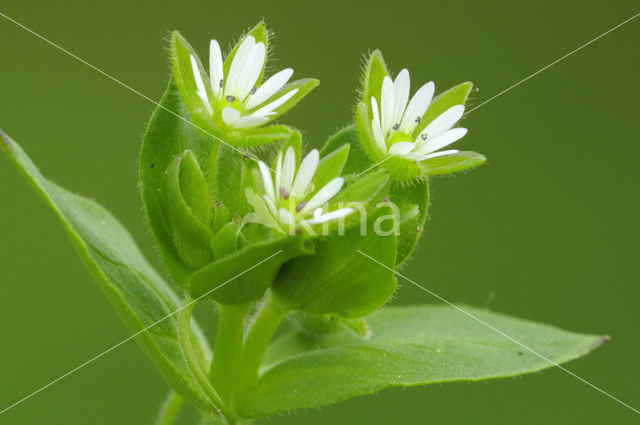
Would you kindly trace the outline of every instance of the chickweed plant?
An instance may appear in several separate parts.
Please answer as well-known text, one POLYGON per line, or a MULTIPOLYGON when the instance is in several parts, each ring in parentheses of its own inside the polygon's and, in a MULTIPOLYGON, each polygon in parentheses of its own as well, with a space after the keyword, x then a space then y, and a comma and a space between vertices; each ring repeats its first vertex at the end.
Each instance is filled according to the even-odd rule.
POLYGON ((582 356, 602 342, 604 337, 572 333, 478 309, 445 305, 386 306, 398 288, 399 270, 409 260, 425 227, 431 177, 464 171, 486 162, 482 154, 452 148, 468 131, 459 126, 472 85, 468 81, 440 93, 433 82, 420 83, 412 96, 409 70, 401 69, 394 77, 378 50, 368 55, 355 105, 344 105, 345 112, 353 111, 352 123, 328 138, 320 150, 307 150, 299 130, 281 123, 281 117, 319 85, 313 78, 293 79, 294 69, 287 68, 265 75, 270 33, 262 22, 245 34, 225 56, 217 40, 211 40, 207 64, 177 31, 171 35, 172 76, 143 138, 139 164, 139 185, 147 221, 166 273, 155 272, 121 224, 102 205, 69 192, 45 178, 17 143, 2 132, 2 149, 59 217, 78 253, 126 327, 172 389, 158 416, 157 425, 172 424, 185 403, 199 410, 202 424, 249 424, 258 418, 327 405, 394 386, 411 386, 454 381, 477 381, 532 372, 582 356), (207 338, 192 313, 197 304, 214 304, 218 317, 215 339, 207 338))

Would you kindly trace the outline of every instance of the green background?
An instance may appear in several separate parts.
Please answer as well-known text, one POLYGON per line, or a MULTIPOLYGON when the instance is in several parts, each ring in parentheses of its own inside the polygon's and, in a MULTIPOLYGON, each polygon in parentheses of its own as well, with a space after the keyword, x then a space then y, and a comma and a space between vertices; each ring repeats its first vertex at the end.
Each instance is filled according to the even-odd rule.
MULTIPOLYGON (((568 364, 570 370, 635 407, 640 407, 640 386, 638 312, 640 264, 638 260, 640 150, 638 120, 640 92, 639 18, 468 115, 464 125, 471 130, 458 146, 486 154, 488 165, 463 175, 432 181, 431 220, 406 274, 448 300, 478 306, 580 332, 611 334, 612 341, 588 356, 568 364)), ((283 120, 303 128, 309 146, 319 146, 327 135, 349 121, 363 56, 371 48, 381 48, 392 70, 410 69, 414 88, 432 78, 438 91, 470 79, 478 85, 471 102, 476 105, 640 11, 636 1, 440 2, 427 1, 309 2, 111 1, 107 2, 3 0, 0 10, 155 100, 161 97, 168 75, 167 35, 178 28, 204 56, 211 36, 227 45, 263 17, 276 33, 275 69, 294 66, 297 76, 319 77, 322 85, 283 120)), ((160 264, 145 226, 136 185, 136 163, 141 137, 154 105, 0 17, 0 126, 23 146, 48 177, 107 206, 122 220, 154 263, 160 264)), ((55 217, 6 160, 0 160, 0 410, 128 336, 126 332, 80 263, 55 217)), ((639 416, 559 369, 514 379, 391 390, 326 408, 274 418, 263 423, 278 424, 623 424, 638 423, 639 416)), ((167 386, 135 344, 131 341, 1 416, 0 424, 151 424, 167 386)), ((434 303, 431 296, 405 282, 397 293, 396 303, 434 303)))

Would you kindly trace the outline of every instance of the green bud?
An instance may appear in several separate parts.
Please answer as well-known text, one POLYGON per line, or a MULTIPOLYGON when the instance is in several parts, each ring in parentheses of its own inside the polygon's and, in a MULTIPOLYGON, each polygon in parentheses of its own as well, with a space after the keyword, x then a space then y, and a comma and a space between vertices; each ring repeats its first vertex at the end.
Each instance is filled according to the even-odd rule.
POLYGON ((187 150, 182 156, 177 158, 167 167, 163 181, 164 200, 168 224, 178 256, 189 271, 194 271, 213 261, 213 255, 209 245, 212 234, 210 227, 212 216, 212 201, 206 179, 192 152, 187 150))

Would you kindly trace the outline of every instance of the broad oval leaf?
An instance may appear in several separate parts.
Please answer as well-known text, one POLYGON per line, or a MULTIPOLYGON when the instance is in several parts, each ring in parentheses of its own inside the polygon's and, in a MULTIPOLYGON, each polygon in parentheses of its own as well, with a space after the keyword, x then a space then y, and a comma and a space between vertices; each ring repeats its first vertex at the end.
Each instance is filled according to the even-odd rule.
MULTIPOLYGON (((32 186, 54 211, 62 223, 79 255, 100 288, 109 300, 121 320, 132 334, 148 328, 134 339, 177 393, 192 403, 204 408, 211 406, 200 386, 192 376, 190 369, 182 355, 178 335, 178 322, 176 314, 169 316, 181 307, 181 300, 157 272, 150 266, 125 228, 105 209, 94 201, 75 195, 51 182, 44 177, 18 144, 0 131, 3 149, 32 186)), ((194 349, 199 356, 204 368, 210 363, 211 351, 203 334, 194 321, 194 349)))
MULTIPOLYGON (((359 338, 347 330, 322 334, 295 332, 284 336, 274 342, 269 350, 257 385, 240 400, 238 407, 240 414, 246 417, 269 416, 302 408, 307 409, 327 405, 354 397, 373 393, 388 387, 425 385, 435 383, 459 381, 474 381, 513 376, 538 371, 552 366, 552 364, 457 310, 447 306, 422 305, 414 306, 392 307, 378 311, 367 319, 373 333, 370 339, 359 338)), ((466 311, 556 363, 563 363, 586 354, 608 338, 602 336, 571 333, 551 326, 539 324, 475 308, 463 307, 466 311)))

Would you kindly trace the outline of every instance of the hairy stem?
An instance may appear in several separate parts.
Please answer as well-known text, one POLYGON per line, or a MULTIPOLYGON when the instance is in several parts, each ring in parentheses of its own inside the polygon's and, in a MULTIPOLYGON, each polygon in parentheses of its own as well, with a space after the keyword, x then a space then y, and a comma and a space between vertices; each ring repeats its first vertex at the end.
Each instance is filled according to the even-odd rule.
POLYGON ((156 420, 155 425, 172 425, 174 422, 178 414, 183 403, 183 399, 176 393, 172 391, 168 395, 163 404, 156 420))
POLYGON ((210 374, 211 380, 221 397, 225 402, 230 403, 232 399, 238 366, 240 359, 242 348, 244 328, 244 320, 249 308, 249 304, 235 305, 226 305, 218 304, 219 315, 217 331, 213 357, 210 374))
POLYGON ((236 424, 235 416, 231 410, 225 405, 207 377, 193 351, 191 339, 191 316, 196 303, 189 297, 185 301, 185 305, 179 314, 179 336, 182 352, 194 376, 202 388, 209 398, 215 410, 219 412, 226 419, 229 424, 236 424))
POLYGON ((269 291, 267 298, 263 307, 256 317, 248 332, 243 346, 240 367, 238 370, 238 382, 236 394, 242 394, 252 387, 257 381, 260 366, 267 348, 275 332, 281 323, 291 310, 285 306, 274 296, 269 291))

